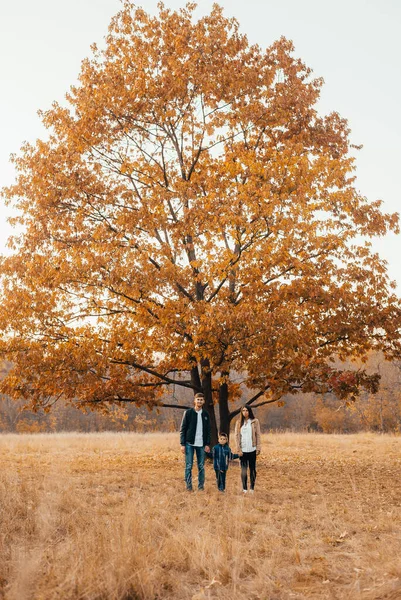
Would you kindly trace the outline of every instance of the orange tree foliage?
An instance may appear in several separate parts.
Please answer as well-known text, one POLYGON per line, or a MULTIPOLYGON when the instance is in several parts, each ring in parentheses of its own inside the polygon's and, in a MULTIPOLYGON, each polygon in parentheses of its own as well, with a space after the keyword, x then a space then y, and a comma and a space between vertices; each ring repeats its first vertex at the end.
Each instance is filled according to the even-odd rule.
POLYGON ((253 406, 277 400, 287 392, 333 391, 343 398, 355 398, 361 386, 374 391, 378 380, 361 370, 342 372, 329 358, 363 357, 372 348, 392 355, 399 351, 399 301, 392 293, 384 262, 370 249, 369 238, 397 229, 397 216, 382 214, 379 202, 369 202, 355 190, 348 124, 336 112, 322 118, 316 111, 322 80, 312 78, 310 69, 294 56, 292 43, 283 38, 264 50, 248 43, 235 20, 226 18, 216 4, 209 15, 194 21, 194 3, 175 13, 161 5, 154 18, 127 2, 112 21, 104 49, 93 46, 93 56, 83 62, 78 84, 67 94, 67 108, 55 103, 42 117, 50 139, 26 145, 14 160, 18 174, 15 185, 5 190, 6 199, 19 210, 20 233, 11 242, 15 254, 2 260, 1 350, 15 366, 2 383, 3 392, 26 399, 33 407, 48 406, 61 396, 79 405, 104 406, 111 402, 163 405, 163 391, 172 384, 203 392, 215 427, 214 405, 218 401, 221 426, 226 429, 238 410, 230 410, 229 400, 240 396, 239 386, 230 381, 230 372, 242 373, 253 406))

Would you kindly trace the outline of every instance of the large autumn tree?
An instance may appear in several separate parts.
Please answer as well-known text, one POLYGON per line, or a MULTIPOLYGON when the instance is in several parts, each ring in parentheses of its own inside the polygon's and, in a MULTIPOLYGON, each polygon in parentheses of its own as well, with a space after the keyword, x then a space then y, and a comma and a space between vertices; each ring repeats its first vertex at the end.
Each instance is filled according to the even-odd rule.
POLYGON ((255 406, 277 400, 285 393, 297 391, 335 392, 343 398, 355 398, 361 386, 374 391, 378 379, 362 370, 342 370, 337 360, 365 356, 370 349, 381 350, 389 356, 399 353, 399 302, 392 293, 384 262, 371 249, 369 238, 397 229, 397 216, 382 214, 379 202, 369 202, 354 188, 354 166, 347 122, 336 113, 321 117, 315 109, 322 83, 293 53, 292 43, 283 38, 264 50, 248 43, 236 20, 226 18, 217 4, 208 16, 194 20, 194 3, 175 13, 161 5, 155 18, 127 2, 111 23, 105 47, 83 62, 78 84, 67 94, 67 108, 56 104, 42 115, 50 139, 26 145, 15 159, 17 181, 4 195, 19 212, 19 231, 11 242, 14 254, 2 260, 1 351, 15 366, 2 383, 3 392, 24 399, 34 407, 49 406, 59 398, 89 407, 128 402, 162 406, 167 386, 174 384, 205 393, 207 410, 216 426, 215 406, 218 402, 220 423, 225 430, 237 412, 228 401, 239 397, 239 375, 247 390, 247 400, 255 406))

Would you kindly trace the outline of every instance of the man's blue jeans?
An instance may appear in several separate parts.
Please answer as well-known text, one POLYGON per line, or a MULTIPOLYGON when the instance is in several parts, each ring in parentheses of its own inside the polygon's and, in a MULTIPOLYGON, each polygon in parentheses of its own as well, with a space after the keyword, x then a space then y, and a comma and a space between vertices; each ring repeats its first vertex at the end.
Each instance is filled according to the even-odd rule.
POLYGON ((186 442, 185 451, 185 478, 186 486, 187 490, 192 490, 192 472, 194 457, 194 453, 196 453, 198 470, 198 489, 202 490, 204 489, 205 473, 204 465, 205 459, 205 451, 203 447, 193 446, 186 442))

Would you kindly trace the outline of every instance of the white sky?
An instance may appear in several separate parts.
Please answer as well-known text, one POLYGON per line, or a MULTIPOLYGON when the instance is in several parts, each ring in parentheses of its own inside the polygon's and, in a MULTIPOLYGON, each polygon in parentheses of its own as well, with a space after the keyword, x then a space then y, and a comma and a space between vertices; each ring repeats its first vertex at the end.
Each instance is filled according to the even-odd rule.
MULTIPOLYGON (((353 142, 364 146, 357 156, 357 188, 371 200, 382 198, 386 212, 398 212, 400 208, 399 173, 401 169, 401 52, 400 48, 401 0, 263 0, 219 0, 227 16, 235 16, 251 42, 266 47, 282 35, 294 41, 296 55, 325 80, 320 105, 321 114, 335 110, 349 120, 353 142)), ((9 155, 18 151, 24 139, 33 142, 45 134, 36 110, 49 108, 54 99, 63 103, 64 95, 79 73, 81 60, 90 55, 90 43, 102 41, 112 15, 121 8, 118 0, 0 0, 0 187, 12 183, 14 175, 9 155)), ((401 290, 401 235, 375 241, 374 247, 389 262, 389 272, 401 290)), ((5 242, 11 230, 5 220, 9 210, 0 204, 0 252, 5 251, 5 242)), ((155 12, 157 0, 143 0, 138 2, 146 11, 155 12)), ((208 12, 214 2, 207 0, 199 0, 198 13, 208 12)), ((185 0, 165 0, 166 7, 177 8, 185 4, 185 0)))

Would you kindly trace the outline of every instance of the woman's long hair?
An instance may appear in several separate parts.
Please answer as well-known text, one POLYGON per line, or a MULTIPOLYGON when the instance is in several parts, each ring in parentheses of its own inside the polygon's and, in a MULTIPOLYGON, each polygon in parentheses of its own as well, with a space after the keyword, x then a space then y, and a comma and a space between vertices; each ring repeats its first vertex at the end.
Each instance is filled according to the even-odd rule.
POLYGON ((250 406, 246 404, 242 406, 240 410, 240 429, 244 423, 245 419, 242 410, 244 409, 242 408, 247 408, 249 415, 249 419, 255 419, 251 406, 250 406))

